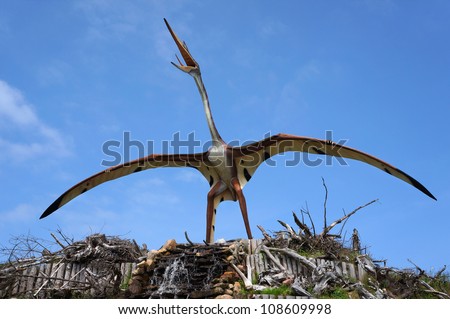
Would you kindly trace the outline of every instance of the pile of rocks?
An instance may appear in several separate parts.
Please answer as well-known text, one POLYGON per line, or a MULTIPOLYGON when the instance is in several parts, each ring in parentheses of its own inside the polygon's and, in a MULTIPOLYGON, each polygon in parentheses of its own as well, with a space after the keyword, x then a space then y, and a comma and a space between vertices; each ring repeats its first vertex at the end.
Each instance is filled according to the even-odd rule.
POLYGON ((240 278, 229 266, 229 262, 234 258, 231 244, 198 245, 178 244, 173 239, 168 241, 158 250, 152 250, 148 252, 146 259, 139 263, 132 273, 127 292, 131 297, 140 298, 217 298, 224 299, 238 297, 241 292, 240 278))

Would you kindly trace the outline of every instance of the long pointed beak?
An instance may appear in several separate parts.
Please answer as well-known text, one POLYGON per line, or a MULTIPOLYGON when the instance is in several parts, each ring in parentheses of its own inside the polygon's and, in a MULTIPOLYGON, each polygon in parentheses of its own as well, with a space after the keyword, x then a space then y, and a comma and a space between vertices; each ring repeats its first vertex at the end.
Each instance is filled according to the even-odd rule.
POLYGON ((164 21, 176 44, 184 61, 185 61, 186 65, 183 65, 183 64, 177 56, 177 61, 178 59, 179 64, 172 62, 173 65, 184 72, 189 73, 194 70, 199 70, 199 66, 190 53, 187 47, 186 43, 185 43, 178 38, 178 37, 172 29, 166 19, 164 17, 164 21))

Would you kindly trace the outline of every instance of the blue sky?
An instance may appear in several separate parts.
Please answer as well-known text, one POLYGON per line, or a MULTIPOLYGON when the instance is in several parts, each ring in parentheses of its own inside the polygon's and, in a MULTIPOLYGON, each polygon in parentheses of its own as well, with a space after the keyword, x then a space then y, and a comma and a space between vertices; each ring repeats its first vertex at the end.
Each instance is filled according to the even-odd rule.
MULTIPOLYGON (((345 167, 335 160, 330 165, 285 167, 284 162, 293 158, 292 153, 275 157, 276 167, 262 165, 244 190, 254 236, 260 237, 256 224, 268 230, 281 230, 277 219, 293 224, 292 213, 308 206, 318 228, 322 223, 324 192, 321 177, 325 179, 328 189, 328 222, 373 199, 380 201, 355 214, 346 225, 347 239, 355 226, 375 259, 387 259, 390 266, 409 267, 408 258, 426 269, 435 270, 449 264, 450 180, 446 127, 450 113, 450 25, 448 1, 242 1, 100 1, 1 1, 0 9, 0 243, 6 245, 12 236, 27 234, 48 239, 57 228, 76 239, 98 232, 132 238, 155 249, 171 237, 183 242, 185 230, 195 242, 203 241, 205 234, 206 195, 210 187, 202 175, 191 169, 162 169, 150 170, 107 183, 80 196, 44 220, 37 220, 42 212, 63 192, 77 182, 105 168, 100 162, 111 159, 101 150, 106 141, 124 141, 124 131, 134 141, 155 143, 152 152, 160 153, 177 131, 184 140, 192 133, 203 145, 210 139, 200 99, 193 80, 172 66, 177 50, 163 22, 166 17, 200 65, 217 126, 224 140, 241 142, 262 139, 269 133, 284 133, 322 138, 331 130, 334 139, 383 159, 418 179, 438 198, 435 202, 409 185, 363 163, 348 161, 345 167)), ((224 202, 218 208, 216 239, 246 237, 238 203, 224 202)), ((133 159, 139 152, 133 147, 130 155, 133 159)))

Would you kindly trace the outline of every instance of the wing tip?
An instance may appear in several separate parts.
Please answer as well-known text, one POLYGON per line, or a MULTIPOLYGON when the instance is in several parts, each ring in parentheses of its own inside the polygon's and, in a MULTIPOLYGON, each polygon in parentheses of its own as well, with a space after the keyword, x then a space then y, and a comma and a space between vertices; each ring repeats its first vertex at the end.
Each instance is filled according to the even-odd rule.
POLYGON ((62 206, 61 203, 63 198, 65 194, 64 194, 61 196, 50 205, 42 214, 39 218, 39 220, 40 220, 46 217, 51 214, 55 211, 62 206))
MULTIPOLYGON (((429 197, 435 200, 436 202, 437 200, 437 198, 427 189, 422 185, 420 183, 418 184, 422 187, 416 187, 419 186, 415 184, 413 185, 429 197)), ((417 180, 416 182, 418 183, 417 180)))
POLYGON ((409 175, 399 169, 397 169, 400 173, 406 176, 409 180, 411 185, 413 186, 429 197, 437 201, 437 198, 424 186, 418 181, 409 175))

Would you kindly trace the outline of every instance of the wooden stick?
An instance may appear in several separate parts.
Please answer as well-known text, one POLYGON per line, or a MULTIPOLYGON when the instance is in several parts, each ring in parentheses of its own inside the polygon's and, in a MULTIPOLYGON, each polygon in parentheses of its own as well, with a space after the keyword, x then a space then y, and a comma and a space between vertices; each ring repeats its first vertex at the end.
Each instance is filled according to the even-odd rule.
POLYGON ((318 236, 325 236, 332 228, 338 224, 339 224, 350 217, 354 214, 361 209, 366 207, 372 204, 377 201, 379 200, 377 199, 375 199, 361 206, 360 206, 347 215, 344 216, 335 221, 325 228, 324 229, 322 233, 318 236))
POLYGON ((190 239, 188 235, 187 231, 184 232, 185 236, 185 237, 189 244, 193 246, 194 244, 190 239))
POLYGON ((50 233, 51 235, 59 246, 63 249, 66 247, 58 240, 58 238, 52 233, 50 233))
POLYGON ((295 212, 291 212, 293 213, 294 220, 295 222, 307 237, 312 237, 312 235, 308 227, 303 223, 299 220, 295 212))
POLYGON ((316 265, 305 257, 297 253, 293 250, 288 248, 280 249, 282 248, 269 248, 269 250, 280 252, 281 252, 294 258, 298 260, 304 265, 311 269, 315 269, 316 267, 316 265))
POLYGON ((256 226, 259 228, 263 235, 266 240, 270 242, 271 240, 271 238, 262 226, 258 225, 256 226))
POLYGON ((265 245, 262 245, 262 248, 265 253, 273 262, 280 270, 285 271, 286 271, 286 268, 282 265, 278 259, 273 256, 273 255, 265 245))
POLYGON ((251 282, 242 272, 235 264, 231 263, 230 264, 232 267, 241 278, 243 280, 245 288, 247 289, 251 289, 253 285, 252 284, 251 282))
POLYGON ((292 238, 301 239, 290 225, 280 220, 277 220, 282 226, 286 228, 288 232, 291 236, 292 238))
POLYGON ((327 208, 328 190, 324 179, 322 176, 322 183, 324 187, 325 191, 325 195, 323 207, 324 207, 324 213, 323 211, 324 219, 324 231, 327 227, 327 208))

